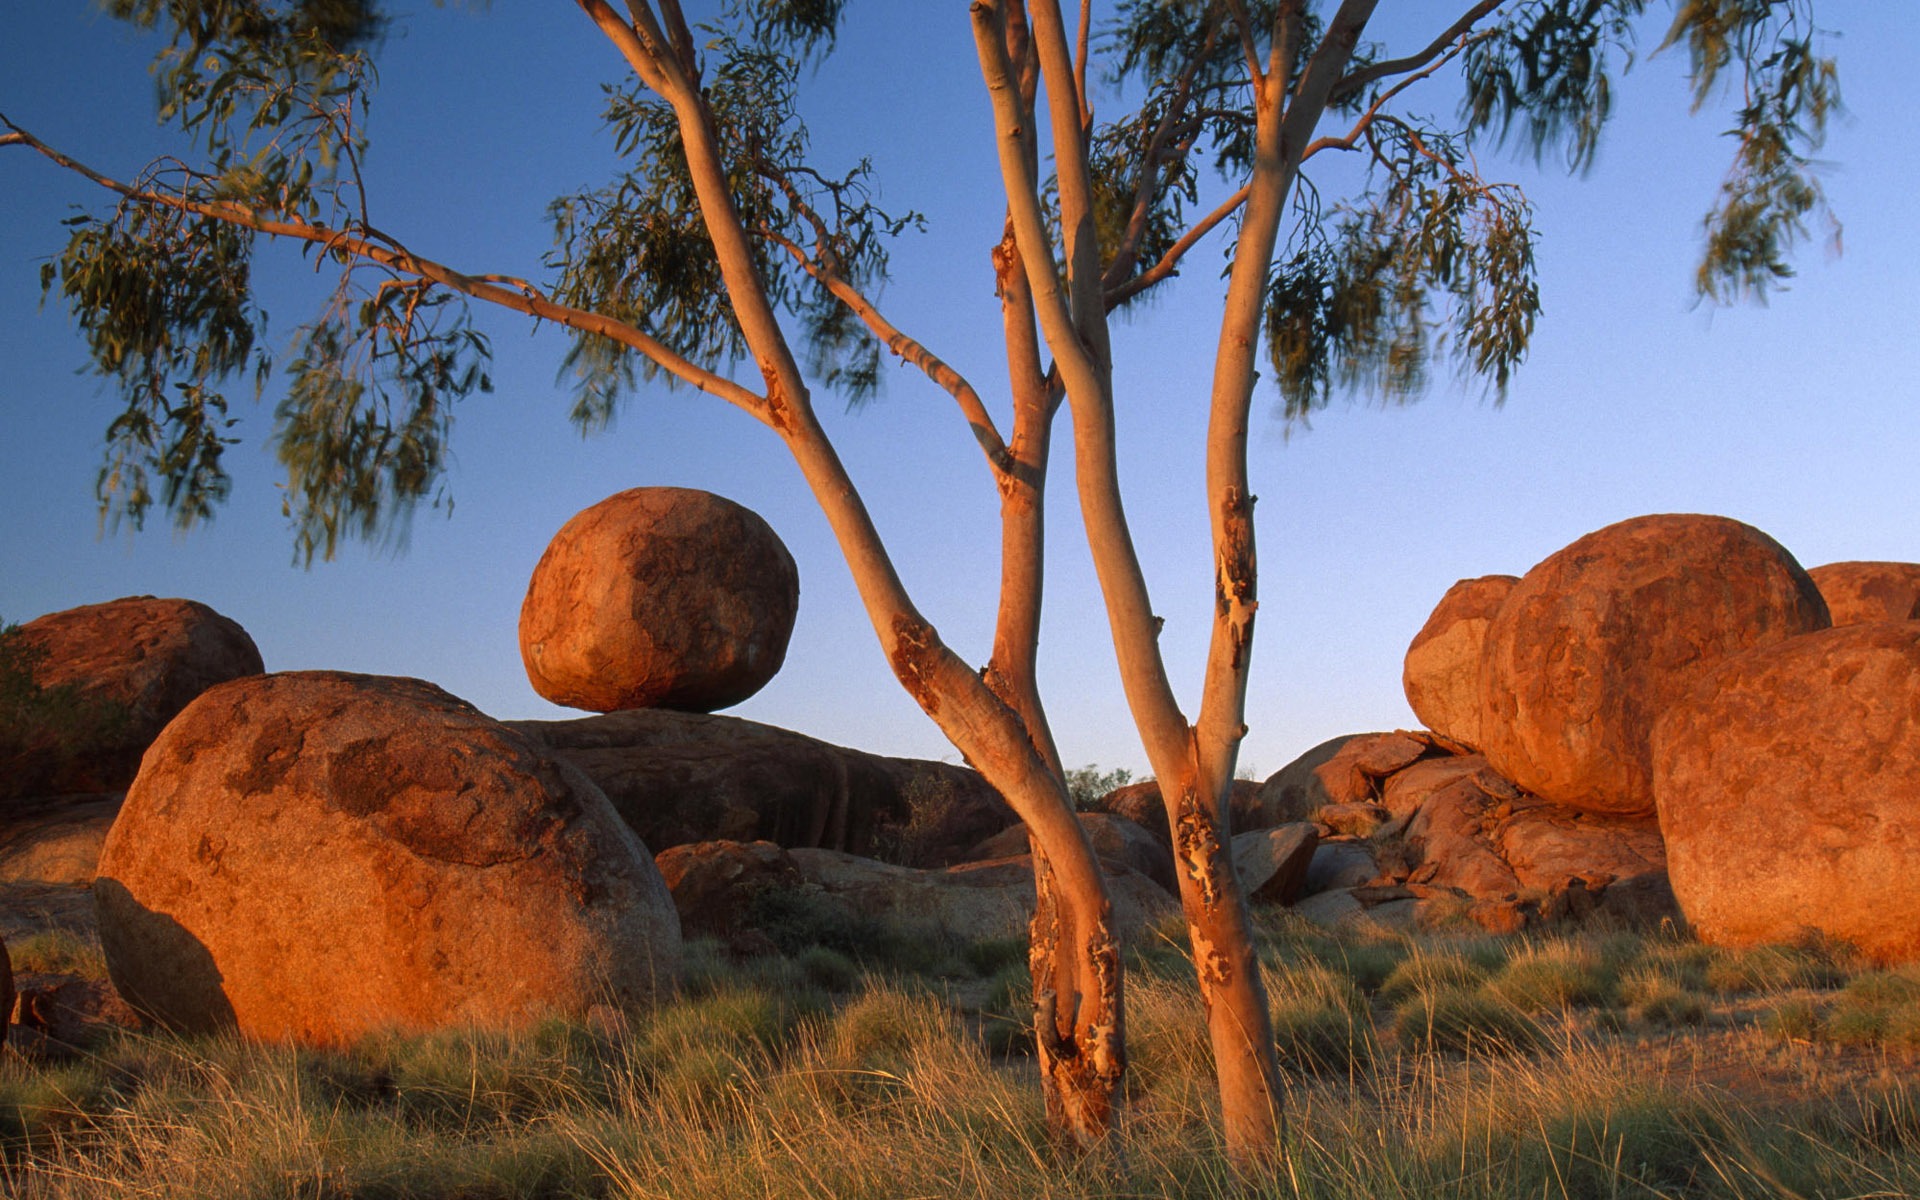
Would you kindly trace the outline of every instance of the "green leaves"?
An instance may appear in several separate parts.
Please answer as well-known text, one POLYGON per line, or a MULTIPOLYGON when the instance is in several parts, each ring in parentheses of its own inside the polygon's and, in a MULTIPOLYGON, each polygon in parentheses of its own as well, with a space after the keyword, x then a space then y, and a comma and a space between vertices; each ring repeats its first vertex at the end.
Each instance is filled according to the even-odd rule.
POLYGON ((1614 65, 1631 65, 1635 20, 1644 10, 1648 0, 1526 0, 1513 6, 1493 36, 1476 40, 1467 50, 1464 61, 1467 94, 1460 108, 1469 134, 1491 129, 1502 143, 1515 133, 1537 161, 1557 147, 1571 170, 1590 168, 1611 109, 1614 65))
MULTIPOLYGON (((493 389, 486 367, 492 353, 487 338, 472 327, 464 300, 426 283, 389 280, 350 312, 344 291, 325 315, 301 331, 289 369, 290 385, 276 412, 275 454, 288 473, 282 511, 294 522, 297 560, 310 564, 315 555, 332 559, 343 536, 402 542, 415 504, 439 487, 445 468, 455 400, 493 389)), ((452 502, 439 490, 435 504, 452 502)))
POLYGON ((1828 209, 1810 157, 1823 143, 1829 118, 1842 109, 1835 62, 1816 54, 1809 0, 1688 0, 1680 6, 1666 44, 1686 41, 1697 108, 1709 99, 1729 69, 1737 70, 1741 102, 1737 123, 1727 134, 1738 142, 1734 162, 1704 223, 1707 243, 1695 282, 1700 295, 1721 302, 1739 298, 1762 299, 1794 274, 1788 258, 1817 213, 1825 216, 1837 239, 1839 226, 1828 209))
POLYGON ((1526 350, 1539 308, 1530 207, 1518 188, 1479 179, 1456 139, 1384 118, 1367 135, 1383 184, 1331 214, 1321 213, 1308 197, 1288 261, 1277 269, 1270 284, 1265 321, 1270 356, 1288 420, 1303 419, 1329 402, 1335 389, 1375 393, 1389 400, 1406 401, 1425 391, 1432 358, 1449 350, 1465 373, 1487 382, 1501 396, 1526 350))
MULTIPOLYGON (((881 348, 854 314, 815 277, 816 272, 866 290, 885 281, 887 240, 918 221, 917 214, 891 215, 876 206, 868 186, 868 163, 835 178, 807 167, 808 138, 795 106, 801 56, 830 34, 838 3, 734 5, 745 34, 709 27, 703 92, 722 156, 733 209, 753 242, 753 269, 775 306, 799 320, 811 376, 857 403, 876 392, 881 348)), ((556 273, 551 294, 563 304, 604 313, 645 332, 692 361, 708 364, 734 363, 747 351, 688 169, 676 116, 668 104, 635 81, 607 91, 606 125, 629 168, 606 188, 562 198, 550 206, 557 244, 547 263, 556 273)), ((563 364, 575 387, 574 420, 585 432, 605 428, 621 401, 641 380, 672 379, 650 361, 601 336, 578 332, 563 364)))
POLYGON ((126 518, 138 528, 157 496, 182 529, 209 517, 230 486, 220 458, 232 439, 225 395, 217 388, 252 362, 258 379, 266 370, 266 358, 253 355, 256 326, 265 321, 250 297, 251 233, 225 222, 187 216, 173 210, 127 203, 105 222, 80 216, 57 263, 42 271, 43 292, 57 288, 75 314, 97 370, 117 384, 124 408, 108 428, 106 457, 95 487, 104 521, 114 525, 126 518))

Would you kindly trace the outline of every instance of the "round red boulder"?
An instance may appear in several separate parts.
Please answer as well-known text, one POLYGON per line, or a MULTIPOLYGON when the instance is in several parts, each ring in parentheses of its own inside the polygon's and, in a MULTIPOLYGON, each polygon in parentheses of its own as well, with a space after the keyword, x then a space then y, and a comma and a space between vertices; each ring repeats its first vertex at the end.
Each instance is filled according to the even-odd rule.
POLYGON ((1845 626, 1759 648, 1722 663, 1659 722, 1654 745, 1655 789, 1674 895, 1693 930, 1706 942, 1735 946, 1797 940, 1811 930, 1852 943, 1882 963, 1920 959, 1920 754, 1920 621, 1845 626))
POLYGON ((1836 563, 1810 568, 1808 572, 1827 602, 1835 626, 1893 620, 1920 619, 1920 564, 1900 562, 1852 561, 1836 563))
POLYGON ((534 571, 520 614, 519 637, 524 665, 535 691, 554 703, 596 712, 655 707, 706 713, 742 702, 774 677, 783 661, 799 603, 797 568, 782 542, 759 516, 737 504, 706 492, 677 488, 637 488, 617 494, 575 515, 555 536, 534 571))
POLYGON ((143 752, 169 721, 202 692, 216 684, 263 672, 263 658, 242 626, 202 603, 185 599, 137 596, 55 612, 25 623, 13 634, 9 654, 25 665, 37 690, 61 701, 47 706, 49 718, 29 718, 29 728, 6 731, 20 746, 0 785, 0 795, 56 794, 123 790, 134 779, 143 752))
POLYGON ((163 1026, 191 1031, 229 1028, 265 1040, 338 1046, 378 1031, 524 1027, 552 1015, 583 1017, 597 1004, 633 1005, 672 985, 681 938, 673 902, 650 856, 587 777, 451 695, 419 680, 311 672, 262 676, 215 687, 191 704, 156 740, 105 843, 93 889, 111 980, 131 1005, 163 1026))
POLYGON ((1829 626, 1828 609, 1810 578, 1785 549, 1758 529, 1720 516, 1652 515, 1623 521, 1583 537, 1534 567, 1515 586, 1488 628, 1482 668, 1481 749, 1495 770, 1526 791, 1574 809, 1629 814, 1652 813, 1654 805, 1649 750, 1653 723, 1716 663, 1743 650, 1829 626))
POLYGON ((1511 575, 1492 575, 1457 581, 1446 593, 1410 645, 1404 661, 1403 689, 1410 706, 1426 728, 1463 747, 1477 749, 1481 743, 1481 698, 1480 671, 1487 628, 1519 580, 1511 575))

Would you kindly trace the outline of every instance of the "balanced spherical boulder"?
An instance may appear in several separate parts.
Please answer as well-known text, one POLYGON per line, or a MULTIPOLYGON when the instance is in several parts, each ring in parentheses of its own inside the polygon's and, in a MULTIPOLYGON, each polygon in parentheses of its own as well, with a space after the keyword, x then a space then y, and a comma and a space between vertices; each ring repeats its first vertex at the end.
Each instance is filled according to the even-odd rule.
POLYGON ((623 491, 573 516, 554 537, 533 573, 520 615, 519 640, 525 669, 536 692, 557 704, 598 712, 654 707, 706 713, 742 702, 763 687, 780 669, 797 612, 798 572, 786 548, 760 516, 729 500, 698 490, 657 487, 623 491))
POLYGON ((1648 744, 1654 722, 1717 662, 1744 650, 1828 626, 1827 608, 1810 578, 1777 542, 1750 526, 1715 515, 1654 515, 1627 520, 1585 536, 1537 565, 1514 587, 1487 630, 1482 673, 1482 751, 1496 771, 1526 791, 1562 805, 1596 812, 1651 813, 1654 805, 1648 744))
POLYGON ((1826 600, 1835 626, 1883 621, 1920 619, 1920 563, 1872 561, 1849 561, 1810 568, 1808 572, 1826 600))
POLYGON ((1411 643, 1404 660, 1403 689, 1410 706, 1426 728, 1463 748, 1479 748, 1482 705, 1480 675, 1486 632, 1498 610, 1519 580, 1513 575, 1491 575, 1458 581, 1450 587, 1411 643))
POLYGON ((462 701, 421 680, 313 672, 263 676, 214 687, 182 712, 152 746, 102 852, 94 893, 109 974, 127 1000, 150 1019, 183 1031, 231 1028, 260 1039, 339 1045, 382 1029, 516 1028, 553 1015, 584 1016, 594 1005, 643 1002, 675 979, 681 938, 673 903, 650 856, 586 776, 462 701))
POLYGON ((1655 790, 1674 894, 1694 933, 1707 942, 1734 946, 1795 940, 1810 931, 1847 941, 1881 962, 1920 960, 1920 710, 1920 621, 1849 625, 1757 649, 1722 663, 1660 721, 1654 745, 1655 790))
POLYGON ((196 600, 136 596, 52 613, 22 625, 6 640, 5 659, 29 675, 38 698, 28 706, 22 722, 0 733, 0 797, 120 791, 133 780, 143 752, 163 727, 194 698, 214 684, 260 673, 264 668, 257 646, 238 624, 196 600))

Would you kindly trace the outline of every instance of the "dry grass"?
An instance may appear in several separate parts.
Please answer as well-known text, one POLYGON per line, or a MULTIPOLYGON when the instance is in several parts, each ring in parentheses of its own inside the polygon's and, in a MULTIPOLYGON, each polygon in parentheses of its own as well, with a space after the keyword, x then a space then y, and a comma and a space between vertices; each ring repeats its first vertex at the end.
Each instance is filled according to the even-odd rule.
POLYGON ((1627 936, 1432 942, 1380 934, 1337 937, 1276 916, 1265 925, 1269 990, 1290 1092, 1286 1141, 1272 1169, 1243 1178, 1217 1152, 1206 1048, 1174 934, 1136 954, 1128 988, 1132 1068, 1126 1131, 1111 1153, 1076 1157, 1049 1144, 1028 1058, 1014 1022, 1019 971, 994 947, 974 955, 974 978, 944 977, 807 953, 741 967, 707 953, 686 995, 616 1031, 560 1023, 522 1034, 376 1038, 342 1054, 253 1046, 235 1040, 118 1036, 59 1066, 0 1058, 0 1194, 20 1200, 295 1197, 323 1200, 506 1200, 510 1198, 1299 1196, 1303 1198, 1920 1196, 1920 1096, 1908 1081, 1920 1023, 1920 973, 1841 969, 1825 951, 1726 954, 1668 939, 1627 936))

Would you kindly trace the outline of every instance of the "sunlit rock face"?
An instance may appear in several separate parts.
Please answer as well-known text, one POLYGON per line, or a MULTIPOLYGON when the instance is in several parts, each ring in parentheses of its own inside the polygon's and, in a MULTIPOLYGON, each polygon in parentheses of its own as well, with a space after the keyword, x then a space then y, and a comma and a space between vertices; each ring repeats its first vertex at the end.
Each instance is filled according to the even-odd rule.
POLYGON ((680 488, 637 488, 617 494, 575 515, 554 537, 533 573, 520 615, 519 642, 528 678, 537 692, 556 704, 597 712, 655 707, 705 713, 741 703, 772 679, 783 662, 798 606, 798 571, 789 553, 765 521, 744 507, 710 493, 680 488))
POLYGON ((1654 782, 1675 895, 1688 922, 1702 940, 1731 946, 1794 940, 1812 930, 1852 943, 1881 962, 1920 959, 1920 722, 1920 622, 1886 622, 1834 628, 1750 651, 1719 665, 1660 721, 1653 748, 1654 782))
POLYGON ((1487 630, 1482 671, 1481 748, 1494 769, 1526 791, 1564 806, 1599 812, 1650 814, 1654 806, 1649 742, 1654 722, 1716 663, 1742 651, 1829 626, 1827 607, 1814 583, 1786 550, 1761 531, 1727 518, 1702 515, 1656 515, 1630 519, 1585 536, 1537 565, 1513 588, 1487 630))
POLYGON ((1920 564, 1902 562, 1850 561, 1809 568, 1809 573, 1827 602, 1835 626, 1891 620, 1920 619, 1920 564))
POLYGON ((47 614, 21 626, 16 636, 19 651, 30 658, 33 681, 40 689, 73 689, 79 703, 62 711, 71 728, 8 731, 23 750, 19 761, 7 764, 7 778, 0 781, 0 796, 114 792, 125 789, 138 771, 141 754, 170 720, 203 691, 215 684, 263 672, 263 661, 255 643, 240 625, 202 603, 186 599, 134 596, 47 614))
POLYGON ((675 979, 681 942, 677 914, 653 860, 590 780, 528 739, 432 685, 412 679, 306 672, 255 677, 212 688, 180 714, 153 745, 105 844, 93 890, 112 981, 132 1005, 164 1026, 186 1030, 232 1029, 265 1040, 336 1046, 384 1029, 520 1028, 551 1016, 585 1016, 596 1004, 640 1004, 675 979))
POLYGON ((1519 580, 1509 574, 1460 580, 1447 591, 1411 644, 1405 658, 1402 683, 1408 703, 1426 728, 1465 749, 1477 749, 1481 743, 1482 691, 1480 677, 1486 634, 1496 614, 1519 580))

